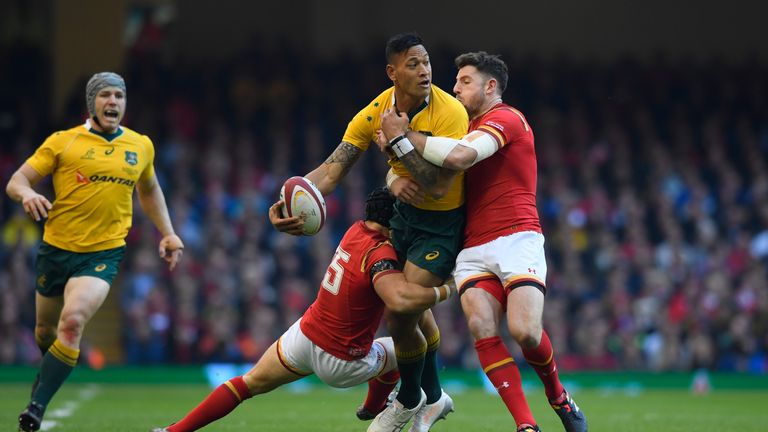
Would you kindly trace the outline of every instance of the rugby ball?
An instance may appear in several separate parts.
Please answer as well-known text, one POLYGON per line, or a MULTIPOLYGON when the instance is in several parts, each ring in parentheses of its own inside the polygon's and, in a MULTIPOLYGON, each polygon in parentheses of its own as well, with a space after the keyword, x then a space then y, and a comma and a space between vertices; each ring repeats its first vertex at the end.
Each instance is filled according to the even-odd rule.
POLYGON ((282 208, 283 217, 300 217, 304 222, 302 229, 304 235, 310 236, 315 234, 323 227, 326 217, 326 205, 323 196, 314 184, 309 180, 300 176, 295 176, 286 180, 280 190, 280 200, 283 200, 285 204, 282 208))

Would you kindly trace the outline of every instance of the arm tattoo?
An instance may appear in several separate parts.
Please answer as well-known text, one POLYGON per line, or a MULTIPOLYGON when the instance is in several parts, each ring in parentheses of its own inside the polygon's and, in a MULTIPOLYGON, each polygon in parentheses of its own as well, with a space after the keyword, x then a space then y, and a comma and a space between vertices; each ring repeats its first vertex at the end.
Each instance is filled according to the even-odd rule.
POLYGON ((419 183, 428 189, 434 188, 438 183, 441 168, 427 161, 416 151, 411 151, 399 159, 405 166, 410 173, 416 180, 419 183))
POLYGON ((344 177, 359 158, 362 153, 361 149, 349 143, 342 141, 330 156, 326 159, 325 164, 338 164, 342 167, 341 177, 344 177))
POLYGON ((375 275, 380 272, 384 271, 393 270, 398 270, 398 263, 390 259, 383 259, 378 261, 371 266, 369 275, 372 282, 375 275))

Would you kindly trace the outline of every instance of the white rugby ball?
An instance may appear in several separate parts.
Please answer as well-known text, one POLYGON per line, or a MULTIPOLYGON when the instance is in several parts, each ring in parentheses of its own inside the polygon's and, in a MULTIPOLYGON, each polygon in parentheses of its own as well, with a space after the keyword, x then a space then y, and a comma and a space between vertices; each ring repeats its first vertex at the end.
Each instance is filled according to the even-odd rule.
POLYGON ((284 217, 300 217, 304 222, 302 229, 304 235, 310 236, 315 234, 323 227, 326 217, 326 205, 323 196, 314 184, 309 180, 300 176, 295 176, 286 180, 280 190, 280 198, 285 204, 282 209, 284 217))

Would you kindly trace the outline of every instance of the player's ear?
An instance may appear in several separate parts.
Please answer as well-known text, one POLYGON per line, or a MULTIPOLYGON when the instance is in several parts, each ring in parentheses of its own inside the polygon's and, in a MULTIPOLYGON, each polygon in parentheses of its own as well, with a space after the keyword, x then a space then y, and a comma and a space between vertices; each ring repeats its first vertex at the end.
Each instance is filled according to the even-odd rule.
POLYGON ((489 78, 487 82, 486 83, 486 90, 487 94, 491 94, 495 93, 498 83, 496 79, 494 78, 489 78))
POLYGON ((390 80, 394 83, 396 82, 396 76, 395 69, 394 65, 390 64, 386 64, 386 73, 390 80))

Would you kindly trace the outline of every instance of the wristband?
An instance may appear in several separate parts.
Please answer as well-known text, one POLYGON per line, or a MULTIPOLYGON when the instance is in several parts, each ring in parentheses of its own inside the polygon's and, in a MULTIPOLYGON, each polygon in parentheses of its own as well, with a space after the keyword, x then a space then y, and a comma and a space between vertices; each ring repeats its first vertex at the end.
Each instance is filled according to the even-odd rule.
POLYGON ((435 294, 435 302, 433 306, 435 306, 439 304, 441 300, 440 290, 439 287, 433 287, 435 294))
POLYGON ((386 184, 387 188, 391 190, 391 187, 394 181, 401 177, 395 173, 391 168, 387 173, 386 178, 386 184))
POLYGON ((406 138, 406 134, 402 134, 398 136, 397 136, 390 140, 389 141, 390 146, 391 146, 406 138))
POLYGON ((402 157, 413 150, 414 150, 414 146, 412 144, 405 135, 404 135, 397 138, 391 143, 391 147, 394 151, 398 158, 402 157))

